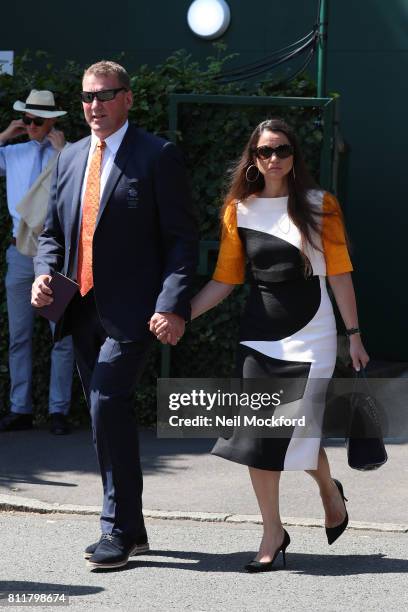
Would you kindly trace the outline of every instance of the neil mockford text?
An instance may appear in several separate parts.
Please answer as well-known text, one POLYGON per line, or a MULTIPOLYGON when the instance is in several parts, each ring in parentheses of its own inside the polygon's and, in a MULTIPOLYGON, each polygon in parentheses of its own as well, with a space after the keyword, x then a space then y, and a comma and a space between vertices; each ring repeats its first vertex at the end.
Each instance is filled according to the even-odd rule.
MULTIPOLYGON (((219 390, 215 392, 207 392, 201 389, 182 393, 170 393, 168 397, 168 406, 171 411, 177 411, 182 408, 202 409, 206 411, 216 411, 224 408, 249 409, 257 412, 262 408, 277 408, 281 403, 280 393, 245 393, 223 392, 219 390)), ((171 415, 168 419, 168 424, 172 427, 197 427, 201 428, 222 427, 249 427, 253 428, 264 427, 306 427, 305 416, 298 418, 289 418, 282 415, 278 416, 273 415, 263 416, 258 415, 236 414, 231 417, 221 414, 214 417, 195 413, 194 416, 187 416, 171 415)))
POLYGON ((269 417, 260 417, 256 415, 249 416, 244 414, 242 419, 240 414, 233 417, 217 416, 214 418, 202 415, 198 415, 193 417, 180 417, 176 414, 169 417, 168 422, 171 427, 188 427, 199 428, 226 427, 256 427, 254 428, 268 427, 272 428, 277 427, 306 427, 306 419, 304 415, 298 418, 291 418, 283 416, 276 417, 273 415, 269 417))

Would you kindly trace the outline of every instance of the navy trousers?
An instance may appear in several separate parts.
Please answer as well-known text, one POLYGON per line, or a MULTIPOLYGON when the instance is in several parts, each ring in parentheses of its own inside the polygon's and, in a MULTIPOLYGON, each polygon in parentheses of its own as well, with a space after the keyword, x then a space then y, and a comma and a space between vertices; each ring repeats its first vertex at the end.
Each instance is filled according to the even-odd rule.
POLYGON ((142 500, 143 480, 140 462, 138 434, 133 398, 134 391, 142 373, 153 338, 148 338, 143 342, 119 342, 108 336, 101 325, 97 312, 92 289, 83 299, 78 293, 70 306, 71 328, 77 365, 82 384, 91 415, 93 438, 102 479, 104 495, 101 517, 101 532, 116 535, 133 542, 146 535, 142 511, 142 500))

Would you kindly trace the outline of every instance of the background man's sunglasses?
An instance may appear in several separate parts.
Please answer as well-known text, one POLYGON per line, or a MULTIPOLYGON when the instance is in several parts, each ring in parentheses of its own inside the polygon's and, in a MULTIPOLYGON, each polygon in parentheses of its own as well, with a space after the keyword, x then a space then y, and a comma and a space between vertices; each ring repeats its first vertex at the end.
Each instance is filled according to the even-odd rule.
POLYGON ((119 87, 121 88, 110 89, 91 92, 81 91, 81 98, 82 102, 87 103, 92 103, 95 98, 99 101, 103 102, 113 100, 118 92, 123 91, 127 91, 126 87, 119 87))
POLYGON ((269 146, 262 146, 254 148, 252 152, 258 158, 264 160, 270 159, 274 153, 278 158, 283 159, 290 157, 293 153, 293 146, 289 144, 283 144, 274 148, 269 146))
POLYGON ((34 125, 39 127, 43 125, 44 125, 45 119, 40 117, 33 117, 23 116, 22 119, 23 123, 28 126, 29 124, 30 126, 32 122, 34 125))

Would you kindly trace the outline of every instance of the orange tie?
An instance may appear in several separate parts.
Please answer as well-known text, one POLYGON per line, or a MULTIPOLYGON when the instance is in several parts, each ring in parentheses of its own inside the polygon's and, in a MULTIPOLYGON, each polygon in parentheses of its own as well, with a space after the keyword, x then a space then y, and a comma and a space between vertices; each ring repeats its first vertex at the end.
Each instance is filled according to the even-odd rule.
POLYGON ((92 255, 92 249, 93 237, 100 200, 100 182, 101 166, 103 154, 106 144, 104 141, 100 141, 97 145, 91 159, 88 174, 83 203, 82 218, 79 242, 78 261, 78 269, 77 280, 80 288, 80 292, 82 296, 86 295, 93 286, 92 255))

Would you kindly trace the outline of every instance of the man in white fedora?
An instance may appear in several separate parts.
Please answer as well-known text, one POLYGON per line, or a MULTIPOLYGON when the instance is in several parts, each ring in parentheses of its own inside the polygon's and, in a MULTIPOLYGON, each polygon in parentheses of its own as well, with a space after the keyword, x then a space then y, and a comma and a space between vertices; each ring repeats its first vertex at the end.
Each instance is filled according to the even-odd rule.
MULTIPOLYGON (((0 419, 0 432, 32 429, 32 399, 31 395, 32 373, 32 342, 34 314, 31 304, 31 286, 34 278, 33 257, 19 251, 17 239, 20 222, 19 204, 23 201, 26 207, 37 206, 46 209, 47 202, 39 202, 38 189, 43 179, 50 174, 50 168, 59 153, 65 145, 64 133, 54 127, 57 118, 66 115, 66 111, 58 110, 52 92, 32 90, 25 102, 20 101, 14 102, 13 109, 24 114, 21 119, 11 121, 10 125, 0 133, 0 175, 6 175, 7 202, 12 222, 12 237, 6 253, 7 266, 6 285, 9 329, 9 366, 11 386, 10 393, 10 412, 0 419), (28 135, 28 142, 13 144, 8 142, 23 135, 28 135)), ((71 336, 53 344, 51 355, 51 370, 49 392, 49 411, 51 419, 51 431, 55 434, 67 434, 69 430, 66 418, 70 405, 73 368, 73 352, 71 336)))

